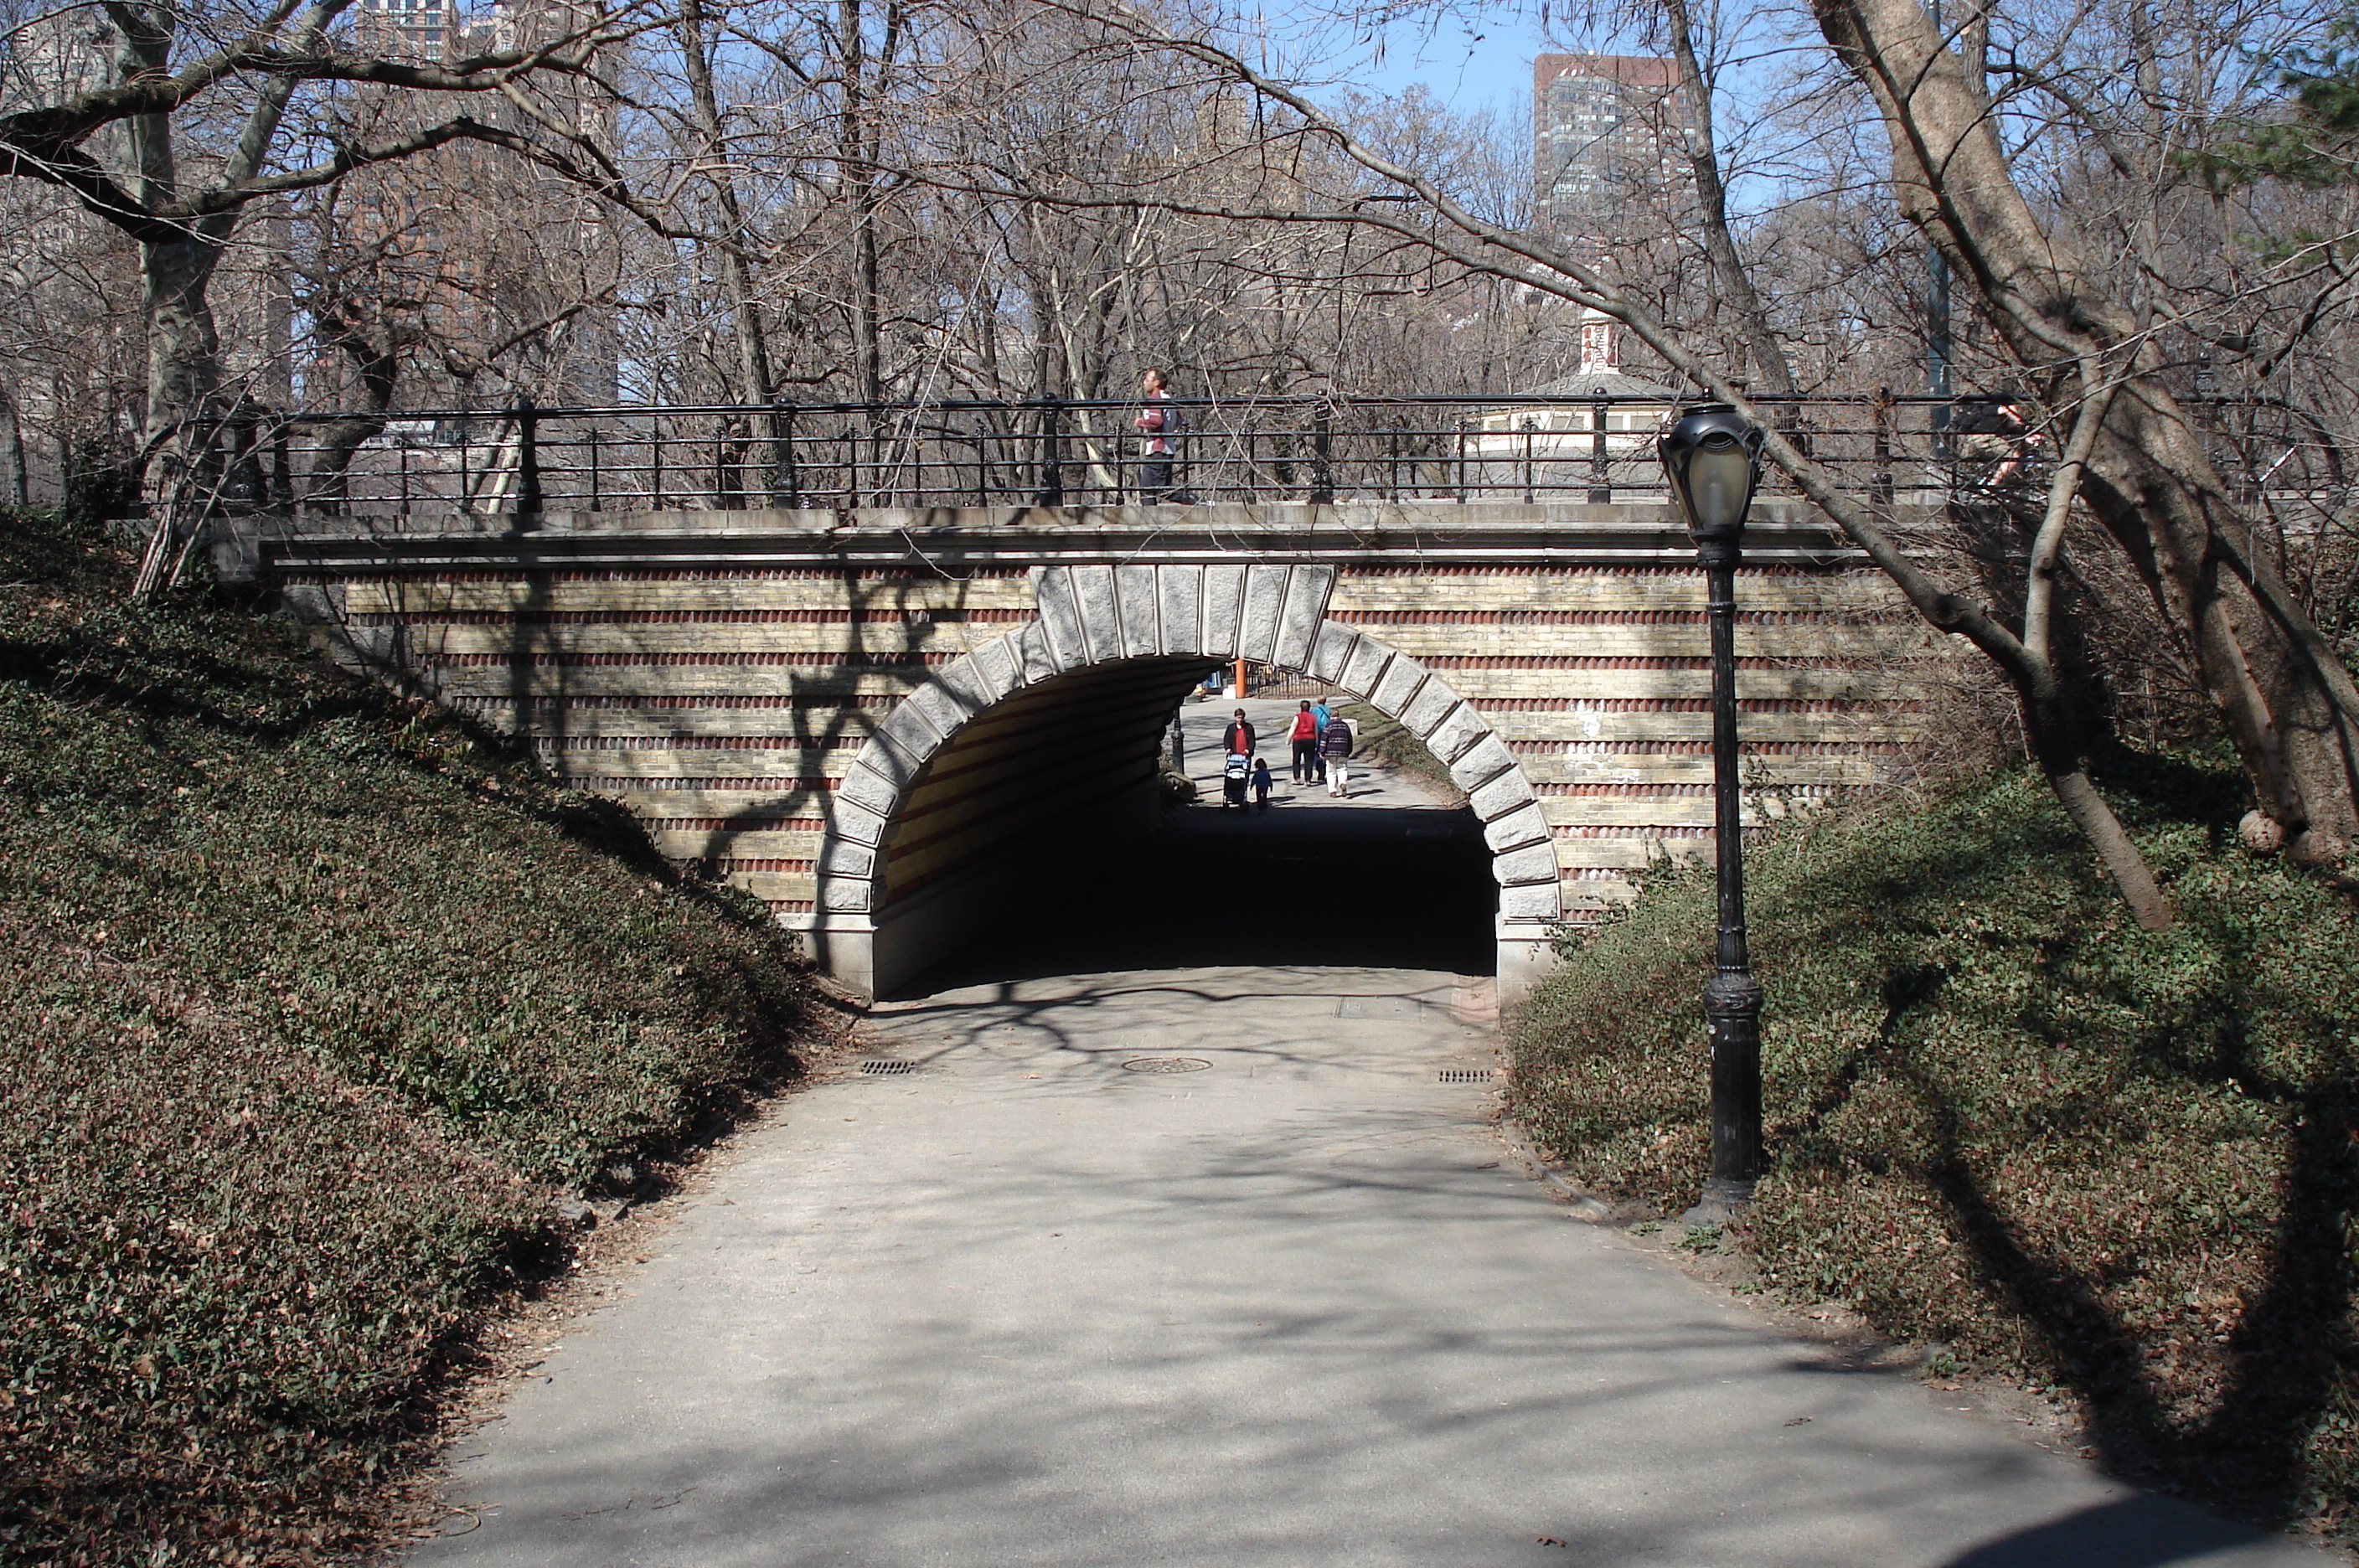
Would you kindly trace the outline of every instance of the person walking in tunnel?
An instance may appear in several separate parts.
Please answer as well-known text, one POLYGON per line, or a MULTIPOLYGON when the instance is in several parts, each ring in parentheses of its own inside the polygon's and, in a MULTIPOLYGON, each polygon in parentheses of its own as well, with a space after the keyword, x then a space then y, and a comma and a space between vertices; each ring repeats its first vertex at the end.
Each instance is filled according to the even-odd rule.
POLYGON ((1232 721, 1223 732, 1223 748, 1229 756, 1242 755, 1250 757, 1256 750, 1256 733, 1254 725, 1246 720, 1245 711, 1241 707, 1234 710, 1232 721))
MULTIPOLYGON (((1316 737, 1322 738, 1332 718, 1331 699, 1323 694, 1309 704, 1316 727, 1316 737)), ((1315 744, 1312 752, 1315 768, 1315 781, 1322 783, 1326 782, 1327 771, 1323 750, 1315 744)))
POLYGON ((1311 702, 1306 700, 1301 702, 1290 732, 1292 781, 1299 784, 1315 781, 1319 769, 1318 743, 1320 725, 1311 702))
POLYGON ((1247 792, 1252 768, 1252 759, 1246 755, 1233 751, 1224 761, 1223 777, 1223 811, 1234 806, 1243 811, 1247 805, 1247 792))
POLYGON ((1348 761, 1353 751, 1353 737, 1349 724, 1338 715, 1331 717, 1321 737, 1320 749, 1327 768, 1327 792, 1331 797, 1348 798, 1348 761))
POLYGON ((1260 811, 1266 811, 1274 787, 1273 775, 1266 761, 1257 757, 1253 760, 1252 787, 1255 798, 1256 809, 1260 811))

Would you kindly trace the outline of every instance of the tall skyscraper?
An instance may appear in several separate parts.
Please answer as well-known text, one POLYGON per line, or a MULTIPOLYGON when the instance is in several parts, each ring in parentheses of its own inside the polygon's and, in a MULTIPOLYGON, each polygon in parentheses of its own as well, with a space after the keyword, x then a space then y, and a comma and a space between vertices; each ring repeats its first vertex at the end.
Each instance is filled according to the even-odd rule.
POLYGON ((362 46, 391 55, 439 60, 460 40, 461 19, 455 0, 364 0, 358 16, 362 46))
POLYGON ((1680 209, 1690 183, 1681 140, 1682 106, 1675 61, 1664 58, 1542 53, 1534 64, 1536 228, 1593 259, 1659 237, 1680 209))

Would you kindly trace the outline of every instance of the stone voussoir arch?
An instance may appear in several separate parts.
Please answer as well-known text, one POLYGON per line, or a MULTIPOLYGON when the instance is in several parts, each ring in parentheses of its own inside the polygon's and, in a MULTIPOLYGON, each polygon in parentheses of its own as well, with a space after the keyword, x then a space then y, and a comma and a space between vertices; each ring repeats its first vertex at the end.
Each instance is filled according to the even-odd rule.
POLYGON ((1223 661, 1239 659, 1300 670, 1367 702, 1419 736, 1468 794, 1491 854, 1503 951, 1511 937, 1528 948, 1560 917, 1560 871, 1549 823, 1511 749, 1483 715, 1439 674, 1369 633, 1327 617, 1336 568, 1314 563, 1103 564, 1036 567, 1029 572, 1038 615, 941 667, 896 705, 863 746, 832 797, 816 867, 821 914, 836 919, 880 916, 886 860, 900 803, 929 763, 971 723, 995 704, 1059 676, 1116 661, 1184 657, 1223 661))

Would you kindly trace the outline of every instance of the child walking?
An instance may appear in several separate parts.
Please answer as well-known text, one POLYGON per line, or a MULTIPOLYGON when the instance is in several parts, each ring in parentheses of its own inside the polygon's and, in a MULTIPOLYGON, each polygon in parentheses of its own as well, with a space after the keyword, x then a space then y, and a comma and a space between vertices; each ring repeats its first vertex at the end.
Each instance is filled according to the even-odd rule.
POLYGON ((1256 757, 1254 760, 1252 784, 1257 811, 1266 811, 1274 784, 1272 773, 1266 761, 1256 757))

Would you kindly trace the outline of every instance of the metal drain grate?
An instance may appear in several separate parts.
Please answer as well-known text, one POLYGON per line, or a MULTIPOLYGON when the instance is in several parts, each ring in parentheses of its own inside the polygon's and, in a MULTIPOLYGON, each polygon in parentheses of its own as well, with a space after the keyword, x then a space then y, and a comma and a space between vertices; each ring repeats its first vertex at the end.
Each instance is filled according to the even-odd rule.
POLYGON ((914 1061, 889 1059, 873 1059, 862 1062, 859 1071, 864 1074, 877 1075, 913 1073, 918 1071, 919 1064, 914 1061))
POLYGON ((1488 1083, 1495 1081, 1496 1073, 1495 1070, 1467 1069, 1441 1069, 1438 1073, 1439 1082, 1445 1083, 1488 1083))
POLYGON ((1123 1063, 1124 1071, 1136 1073, 1190 1073, 1210 1069, 1212 1063, 1205 1060, 1181 1057, 1136 1058, 1123 1063))

